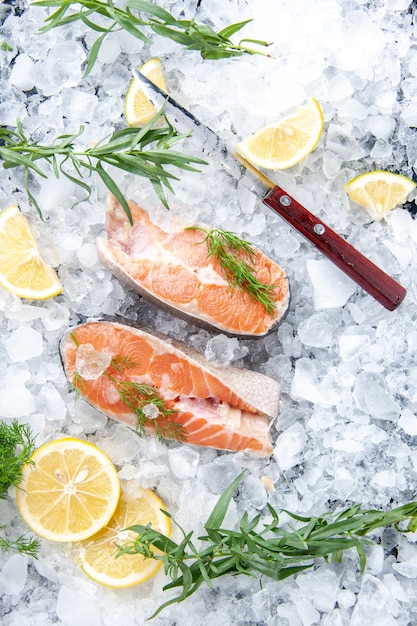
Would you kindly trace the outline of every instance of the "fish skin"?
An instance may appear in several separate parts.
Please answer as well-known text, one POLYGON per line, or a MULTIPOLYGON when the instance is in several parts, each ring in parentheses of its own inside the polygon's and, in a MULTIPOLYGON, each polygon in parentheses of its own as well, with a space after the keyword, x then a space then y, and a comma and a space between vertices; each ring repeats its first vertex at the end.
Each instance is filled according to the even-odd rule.
POLYGON ((200 231, 181 231, 174 233, 166 233, 152 222, 148 213, 129 200, 134 224, 131 226, 125 213, 115 198, 109 194, 106 203, 106 227, 107 237, 98 237, 96 243, 98 256, 105 267, 111 271, 115 277, 154 304, 185 320, 206 328, 219 330, 226 334, 250 337, 261 337, 268 333, 284 316, 288 310, 290 293, 288 280, 279 266, 256 248, 252 246, 256 254, 258 279, 262 282, 277 285, 276 311, 273 316, 268 315, 260 302, 253 302, 247 294, 238 289, 231 289, 222 275, 222 271, 215 260, 207 260, 206 244, 201 243, 206 235, 200 231))
MULTIPOLYGON (((227 450, 248 450, 260 456, 269 456, 273 449, 270 430, 279 408, 280 386, 278 382, 260 373, 233 366, 227 366, 208 360, 195 349, 155 331, 137 325, 133 326, 117 322, 89 321, 68 330, 61 339, 60 352, 65 374, 70 382, 74 384, 74 376, 78 366, 76 360, 81 350, 90 344, 103 356, 128 356, 141 354, 136 367, 121 374, 123 379, 149 383, 156 387, 169 406, 179 412, 173 419, 184 425, 188 432, 187 443, 227 450), (176 377, 179 370, 191 372, 192 385, 187 375, 179 378, 178 389, 176 377)), ((80 394, 91 404, 106 415, 135 429, 137 417, 120 400, 105 378, 101 376, 78 387, 80 394)), ((106 368, 110 360, 104 359, 106 368)))

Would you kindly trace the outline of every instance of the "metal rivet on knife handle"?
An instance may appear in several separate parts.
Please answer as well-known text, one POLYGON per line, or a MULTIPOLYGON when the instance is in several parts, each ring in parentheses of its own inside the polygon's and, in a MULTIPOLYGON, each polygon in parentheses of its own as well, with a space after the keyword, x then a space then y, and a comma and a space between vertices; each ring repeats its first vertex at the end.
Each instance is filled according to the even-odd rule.
POLYGON ((284 195, 280 197, 280 202, 282 205, 287 207, 288 206, 291 204, 291 200, 289 196, 285 195, 284 195))

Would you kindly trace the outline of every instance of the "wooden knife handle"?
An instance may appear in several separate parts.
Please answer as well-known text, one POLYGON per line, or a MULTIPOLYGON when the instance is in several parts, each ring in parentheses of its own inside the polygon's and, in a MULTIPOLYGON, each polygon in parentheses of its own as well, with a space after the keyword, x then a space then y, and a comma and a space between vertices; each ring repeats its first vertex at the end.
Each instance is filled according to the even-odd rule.
POLYGON ((276 212, 319 249, 330 260, 388 310, 393 311, 402 301, 406 294, 406 289, 383 271, 315 216, 300 204, 279 186, 275 186, 263 199, 263 203, 276 212))

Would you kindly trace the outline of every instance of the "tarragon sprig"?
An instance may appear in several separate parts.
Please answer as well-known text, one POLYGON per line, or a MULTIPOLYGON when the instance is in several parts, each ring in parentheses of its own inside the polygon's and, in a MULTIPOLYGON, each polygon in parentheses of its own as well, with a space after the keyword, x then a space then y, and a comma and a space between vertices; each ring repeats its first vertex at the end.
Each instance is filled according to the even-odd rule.
POLYGON ((52 166, 54 174, 58 179, 61 174, 86 191, 88 197, 91 192, 91 185, 87 183, 84 175, 97 174, 109 190, 118 199, 132 224, 132 217, 127 201, 115 181, 104 167, 104 165, 112 166, 129 173, 148 178, 164 206, 169 209, 165 189, 174 192, 170 181, 179 179, 165 167, 171 166, 181 170, 198 171, 192 164, 205 164, 205 160, 183 154, 172 149, 173 145, 188 135, 178 134, 165 118, 166 126, 155 127, 155 123, 163 114, 164 106, 150 121, 140 129, 127 127, 116 131, 109 137, 100 140, 93 146, 78 149, 75 144, 85 129, 81 126, 78 133, 60 135, 49 145, 43 145, 25 135, 21 122, 17 120, 16 130, 0 127, 0 157, 4 168, 23 167, 24 173, 25 189, 30 200, 42 218, 41 209, 30 190, 28 174, 33 173, 45 178, 47 174, 39 167, 38 162, 44 160, 52 166))
POLYGON ((263 575, 279 581, 314 566, 318 559, 341 561, 344 551, 353 548, 358 552, 361 573, 365 570, 366 560, 365 546, 373 542, 363 537, 376 529, 392 525, 402 532, 414 532, 417 528, 417 501, 386 511, 362 510, 360 505, 354 505, 339 513, 327 513, 318 517, 304 517, 285 511, 292 519, 303 524, 297 528, 290 524, 280 526, 278 512, 268 503, 268 508, 272 521, 259 528, 262 518, 260 513, 250 520, 247 511, 243 514, 237 530, 228 530, 221 526, 234 493, 244 473, 243 471, 222 494, 205 524, 206 535, 199 537, 200 549, 193 542, 193 532, 187 533, 176 523, 183 536, 182 541, 178 543, 148 525, 134 525, 129 529, 138 534, 133 542, 118 546, 116 556, 141 554, 146 558, 163 561, 165 574, 172 580, 163 589, 183 588, 179 595, 161 605, 150 619, 171 604, 183 601, 194 593, 204 583, 212 589, 212 580, 224 575, 263 575), (408 522, 405 528, 399 525, 408 522))
POLYGON ((90 72, 97 58, 101 46, 106 36, 110 33, 123 30, 143 42, 152 43, 146 32, 146 28, 161 36, 172 40, 188 49, 200 51, 202 59, 217 59, 248 54, 262 54, 268 56, 265 52, 248 47, 246 44, 268 47, 268 42, 252 39, 242 39, 236 44, 229 39, 242 29, 251 19, 232 24, 217 32, 207 24, 199 24, 195 20, 177 19, 169 12, 156 4, 142 0, 127 0, 125 9, 119 7, 111 0, 37 0, 34 5, 56 8, 54 12, 45 19, 45 26, 41 27, 42 32, 80 20, 88 27, 100 34, 91 47, 85 75, 90 72), (148 16, 145 20, 144 15, 148 16))
POLYGON ((202 227, 193 226, 186 229, 202 231, 207 236, 201 241, 207 245, 208 256, 217 260, 230 287, 242 290, 250 297, 252 301, 261 303, 269 315, 273 315, 276 308, 274 297, 276 286, 269 284, 263 283, 256 278, 253 264, 256 254, 251 244, 240 238, 234 233, 216 228, 212 229, 206 229, 202 227))

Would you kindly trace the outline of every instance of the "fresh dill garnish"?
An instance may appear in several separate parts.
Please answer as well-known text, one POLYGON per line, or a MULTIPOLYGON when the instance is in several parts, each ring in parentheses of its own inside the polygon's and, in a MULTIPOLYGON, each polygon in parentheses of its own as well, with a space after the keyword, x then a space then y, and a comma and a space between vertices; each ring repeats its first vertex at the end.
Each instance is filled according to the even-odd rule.
POLYGON ((77 399, 86 389, 86 382, 77 371, 76 371, 73 376, 72 383, 76 393, 76 394, 77 399))
POLYGON ((274 297, 276 286, 263 283, 256 278, 254 264, 255 252, 250 243, 240 238, 234 233, 216 228, 212 229, 206 229, 201 227, 193 226, 185 230, 197 230, 203 232, 207 236, 201 241, 207 245, 208 255, 218 261, 227 282, 230 287, 239 289, 245 292, 253 302, 259 302, 265 309, 268 314, 272 316, 276 308, 274 297))
MULTIPOLYGON (((28 537, 24 534, 20 534, 16 539, 10 540, 0 536, 0 550, 5 552, 10 550, 14 550, 18 552, 23 555, 30 556, 37 559, 38 552, 40 548, 40 539, 28 537)), ((5 526, 0 526, 0 531, 5 530, 5 526)))
POLYGON ((14 419, 10 424, 5 421, 0 421, 0 498, 5 498, 9 487, 14 486, 18 486, 22 479, 22 468, 24 464, 30 462, 30 458, 35 448, 35 438, 32 434, 30 427, 26 424, 20 424, 14 419))
POLYGON ((136 427, 139 432, 146 435, 146 426, 152 426, 155 430, 155 434, 158 439, 172 439, 178 441, 186 441, 186 432, 183 426, 176 422, 171 421, 179 412, 168 408, 164 400, 158 392, 152 385, 145 383, 138 383, 130 381, 121 381, 109 376, 115 386, 120 398, 131 410, 137 416, 137 423, 136 427))
MULTIPOLYGON (((15 419, 12 422, 0 421, 0 498, 5 500, 9 488, 14 487, 18 488, 22 478, 22 469, 25 463, 31 463, 31 457, 35 447, 35 438, 28 424, 19 424, 15 419)), ((35 557, 36 558, 40 543, 38 539, 29 538, 22 534, 13 540, 0 536, 0 550, 4 551, 11 550, 15 550, 22 554, 35 557)), ((5 531, 6 527, 0 525, 0 531, 5 531)))
POLYGON ((262 518, 261 512, 251 520, 247 511, 241 517, 238 528, 234 530, 225 529, 222 524, 234 493, 245 472, 242 472, 221 495, 205 524, 206 535, 198 537, 198 547, 193 541, 193 532, 186 532, 173 520, 182 535, 179 543, 148 525, 135 525, 129 528, 138 535, 133 541, 119 546, 115 556, 139 554, 163 562, 165 574, 172 580, 163 589, 181 588, 179 595, 162 604, 149 619, 156 617, 165 607, 188 598, 204 583, 211 589, 213 580, 224 575, 261 575, 279 581, 313 567, 318 559, 340 562, 345 550, 353 549, 357 550, 361 574, 365 570, 366 556, 364 547, 374 542, 363 537, 376 529, 393 525, 400 532, 415 532, 417 528, 417 502, 412 502, 386 512, 377 510, 362 510, 358 503, 338 513, 326 513, 317 517, 304 517, 283 510, 297 525, 291 523, 280 525, 278 512, 268 503, 269 522, 261 526, 262 518), (403 523, 407 523, 407 527, 399 527, 403 523))
POLYGON ((124 7, 118 6, 111 0, 37 0, 32 4, 57 9, 45 19, 45 25, 39 30, 42 32, 80 20, 99 35, 92 45, 84 75, 90 72, 95 63, 102 44, 108 34, 123 30, 143 42, 152 43, 146 32, 147 28, 158 35, 172 40, 190 50, 198 50, 202 58, 212 60, 250 54, 270 55, 262 50, 258 50, 247 46, 254 44, 263 48, 270 46, 267 42, 255 39, 242 39, 236 44, 229 39, 253 20, 249 19, 227 26, 218 32, 205 24, 200 24, 194 20, 177 19, 169 12, 156 4, 142 0, 127 0, 124 7), (147 15, 147 19, 142 16, 147 15))
POLYGON ((136 364, 134 360, 129 357, 125 356, 118 356, 112 358, 111 363, 110 365, 119 372, 134 368, 136 364))
MULTIPOLYGON (((168 408, 165 401, 156 388, 149 384, 126 380, 122 379, 123 373, 135 367, 135 361, 127 356, 116 356, 111 359, 110 366, 102 373, 114 386, 121 400, 134 414, 137 418, 136 429, 143 435, 147 434, 146 428, 151 427, 158 439, 169 439, 181 442, 186 441, 187 437, 186 429, 179 423, 175 421, 175 416, 179 414, 177 410, 168 408), (115 370, 114 375, 108 371, 115 370)), ((85 393, 87 381, 76 371, 73 376, 72 383, 77 392, 81 394, 85 393)), ((79 346, 75 336, 71 335, 75 345, 79 346)))

